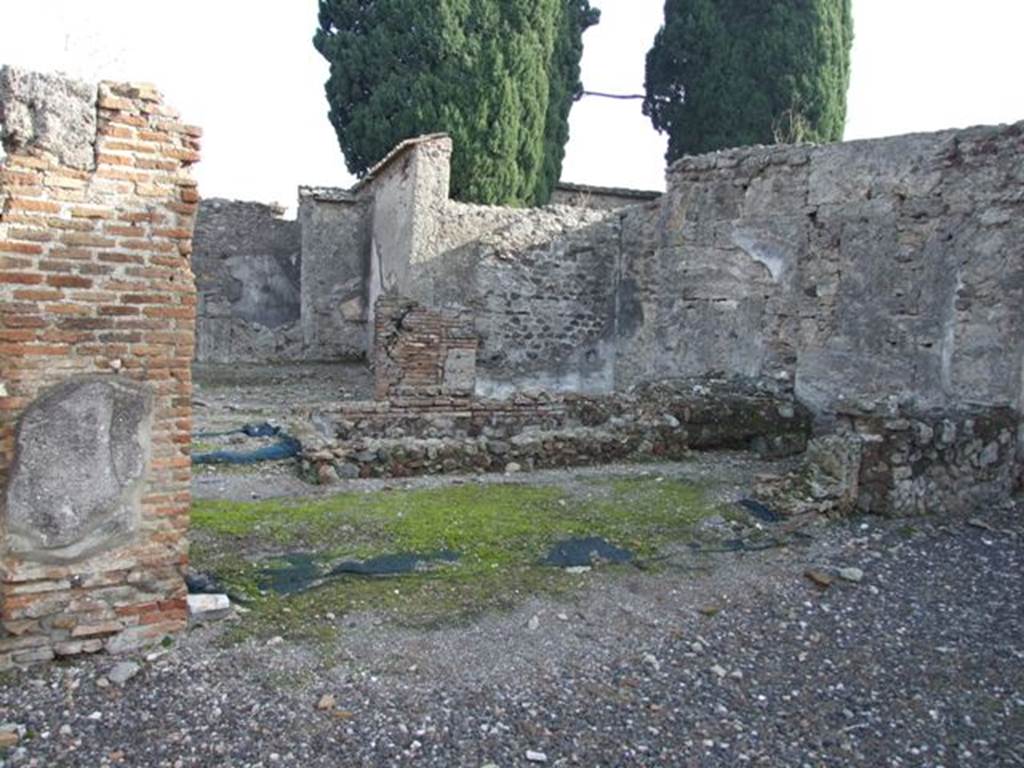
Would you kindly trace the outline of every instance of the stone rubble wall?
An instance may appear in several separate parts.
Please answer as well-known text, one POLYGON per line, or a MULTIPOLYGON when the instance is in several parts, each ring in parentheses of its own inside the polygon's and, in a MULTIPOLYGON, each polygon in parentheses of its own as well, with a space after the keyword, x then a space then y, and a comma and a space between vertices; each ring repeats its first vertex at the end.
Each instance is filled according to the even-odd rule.
MULTIPOLYGON (((960 450, 925 451, 908 472, 899 447, 881 452, 888 469, 871 472, 890 479, 877 507, 907 511, 923 502, 935 508, 956 504, 971 484, 1008 494, 1024 477, 1024 276, 1024 123, 815 147, 748 148, 681 160, 670 170, 669 190, 661 209, 656 248, 626 262, 623 274, 633 275, 644 319, 640 332, 620 337, 618 385, 661 375, 695 374, 708 368, 790 382, 798 398, 816 413, 823 425, 845 413, 905 412, 1004 425, 1017 445, 1017 455, 1000 449, 996 466, 978 466, 960 450), (959 471, 957 482, 923 480, 959 471)), ((901 446, 900 434, 886 430, 882 445, 901 446)))
POLYGON ((431 304, 463 304, 472 312, 481 341, 477 393, 487 397, 502 397, 524 388, 597 393, 611 391, 614 365, 616 262, 605 257, 618 246, 618 234, 614 224, 605 224, 608 213, 580 208, 549 208, 531 211, 531 215, 413 269, 412 294, 431 304))
POLYGON ((1021 407, 1024 361, 1024 125, 1018 124, 816 147, 754 147, 683 159, 670 169, 669 190, 661 208, 655 248, 628 252, 624 272, 633 278, 647 332, 620 337, 618 385, 665 375, 695 375, 710 369, 755 376, 772 376, 792 382, 799 397, 820 412, 832 412, 850 401, 909 400, 922 407, 968 404, 1021 407))
POLYGON ((561 395, 540 392, 519 394, 505 400, 441 397, 397 398, 384 402, 348 402, 311 414, 297 415, 291 429, 304 445, 303 461, 308 474, 326 483, 338 478, 400 476, 452 472, 495 472, 588 465, 626 460, 683 459, 698 450, 749 450, 775 458, 802 452, 811 433, 811 414, 790 398, 745 382, 705 380, 663 382, 628 393, 611 396, 561 395))
POLYGON ((833 432, 812 439, 800 467, 790 475, 763 479, 756 493, 786 515, 820 514, 843 515, 856 512, 903 516, 939 512, 956 513, 1006 501, 1018 485, 1015 438, 1019 427, 1019 415, 1011 408, 969 408, 922 410, 900 406, 875 412, 849 410, 839 415, 833 432))
POLYGON ((196 293, 189 261, 198 194, 187 168, 199 160, 199 129, 182 123, 151 85, 102 83, 98 87, 4 67, 0 71, 0 128, 6 153, 0 169, 0 667, 101 650, 116 652, 155 642, 186 627, 186 540, 190 502, 191 361, 193 354, 196 293))
POLYGON ((669 171, 668 191, 660 200, 614 212, 595 223, 581 218, 569 232, 553 232, 543 245, 518 233, 546 229, 544 210, 416 267, 414 284, 448 300, 461 293, 463 302, 477 311, 482 337, 481 370, 494 377, 504 376, 520 387, 559 382, 565 370, 578 369, 578 338, 558 349, 573 319, 586 326, 599 306, 613 308, 598 324, 607 334, 598 356, 614 370, 603 386, 620 390, 639 381, 718 372, 786 381, 817 413, 826 414, 851 401, 909 400, 924 408, 962 403, 1022 408, 1024 392, 1024 123, 824 146, 749 147, 679 160, 669 171), (536 329, 552 337, 533 368, 516 356, 523 347, 535 344, 536 329), (604 295, 579 295, 589 275, 597 275, 604 295))
POLYGON ((282 211, 269 205, 214 199, 201 201, 196 221, 192 264, 198 291, 196 339, 196 361, 201 362, 254 362, 299 360, 305 357, 300 318, 301 235, 298 222, 281 218, 282 211))
POLYGON ((1019 418, 1012 408, 961 408, 926 411, 906 408, 893 415, 865 414, 844 414, 838 431, 856 434, 861 445, 860 470, 858 482, 858 506, 859 510, 898 515, 962 511, 1008 499, 1018 481, 1014 469, 1019 418))

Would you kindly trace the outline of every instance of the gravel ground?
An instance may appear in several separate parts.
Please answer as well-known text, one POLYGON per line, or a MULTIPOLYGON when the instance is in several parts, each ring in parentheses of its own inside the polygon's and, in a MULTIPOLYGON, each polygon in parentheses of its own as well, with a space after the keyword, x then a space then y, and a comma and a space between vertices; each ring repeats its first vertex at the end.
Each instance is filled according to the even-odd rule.
POLYGON ((284 419, 298 403, 310 408, 327 405, 342 400, 372 400, 373 377, 366 365, 361 363, 245 364, 207 364, 194 364, 193 416, 196 432, 222 429, 226 426, 238 427, 247 422, 284 419))
POLYGON ((225 626, 197 628, 159 658, 139 659, 141 670, 123 685, 105 682, 116 660, 101 657, 7 676, 0 688, 0 720, 24 727, 20 745, 6 752, 3 765, 64 766, 302 766, 393 765, 454 766, 581 765, 722 766, 1024 766, 1024 504, 976 512, 970 518, 887 521, 871 518, 815 527, 808 545, 757 552, 683 556, 657 572, 587 573, 570 600, 529 602, 514 613, 486 616, 468 626, 416 631, 385 625, 376 616, 323 617, 334 638, 314 647, 278 639, 227 647, 217 641, 225 626), (804 575, 809 567, 832 575, 845 566, 863 570, 861 582, 838 579, 823 591, 804 575))
POLYGON ((748 494, 754 477, 759 474, 781 474, 798 465, 798 459, 765 460, 746 452, 695 452, 688 460, 681 462, 621 463, 567 469, 548 469, 512 474, 497 473, 429 475, 401 478, 341 480, 326 486, 310 484, 298 477, 294 461, 253 465, 235 473, 220 466, 201 467, 193 474, 192 489, 194 498, 242 501, 291 497, 319 497, 352 491, 365 492, 400 489, 407 490, 444 487, 454 484, 496 484, 519 483, 531 485, 557 485, 570 489, 575 485, 595 479, 661 476, 665 478, 696 483, 706 486, 716 500, 733 501, 748 494))

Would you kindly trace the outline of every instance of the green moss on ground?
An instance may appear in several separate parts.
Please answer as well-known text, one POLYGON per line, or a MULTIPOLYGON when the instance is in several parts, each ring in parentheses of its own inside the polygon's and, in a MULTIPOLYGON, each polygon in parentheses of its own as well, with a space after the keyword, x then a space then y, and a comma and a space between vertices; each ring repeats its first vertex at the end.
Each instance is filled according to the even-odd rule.
MULTIPOLYGON (((723 511, 709 500, 704 488, 675 481, 640 478, 607 480, 589 484, 585 494, 550 485, 504 484, 469 484, 422 490, 340 494, 327 498, 251 502, 197 501, 193 508, 193 566, 213 574, 234 594, 245 599, 250 610, 236 634, 284 634, 324 640, 337 630, 325 614, 341 619, 345 614, 365 610, 382 612, 398 623, 426 626, 465 621, 484 611, 509 609, 534 594, 555 595, 573 590, 587 579, 539 563, 556 541, 573 536, 599 536, 634 551, 639 559, 650 558, 667 542, 689 540, 696 522, 723 511), (298 552, 309 553, 325 574, 337 561, 398 552, 428 553, 445 549, 461 553, 459 563, 389 578, 355 576, 333 577, 309 590, 290 595, 276 595, 266 589, 266 568, 289 566, 276 557, 298 552)), ((601 568, 599 574, 615 574, 616 568, 601 568)))

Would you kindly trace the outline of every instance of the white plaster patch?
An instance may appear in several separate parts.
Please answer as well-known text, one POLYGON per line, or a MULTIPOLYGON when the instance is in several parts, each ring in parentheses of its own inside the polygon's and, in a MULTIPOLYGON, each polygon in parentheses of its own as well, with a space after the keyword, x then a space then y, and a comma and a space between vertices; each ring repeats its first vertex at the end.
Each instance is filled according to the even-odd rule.
POLYGON ((784 272, 786 264, 784 255, 780 253, 778 248, 756 239, 748 233, 738 230, 734 230, 732 236, 732 242, 751 258, 766 267, 773 281, 778 282, 784 272))
POLYGON ((958 270, 956 277, 956 283, 952 292, 943 329, 943 334, 940 352, 941 366, 941 381, 943 392, 947 395, 953 395, 953 360, 957 338, 957 326, 958 312, 956 308, 957 299, 964 286, 962 276, 958 270))

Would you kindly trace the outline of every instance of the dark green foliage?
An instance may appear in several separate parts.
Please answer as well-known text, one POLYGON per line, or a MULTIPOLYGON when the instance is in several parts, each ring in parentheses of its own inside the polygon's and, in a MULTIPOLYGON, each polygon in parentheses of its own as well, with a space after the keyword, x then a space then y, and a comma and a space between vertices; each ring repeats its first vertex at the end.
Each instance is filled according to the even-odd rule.
POLYGON ((330 77, 326 85, 330 117, 350 171, 360 177, 401 140, 426 133, 448 132, 453 138, 452 193, 457 199, 490 204, 542 204, 547 202, 560 173, 568 131, 568 112, 583 90, 579 80, 583 30, 597 22, 598 12, 583 0, 319 0, 319 26, 313 44, 330 63, 330 77))
POLYGON ((669 133, 668 160, 727 147, 802 141, 824 142, 841 140, 845 121, 850 52, 853 35, 851 0, 665 0, 665 22, 647 56, 645 111, 658 131, 669 133))

